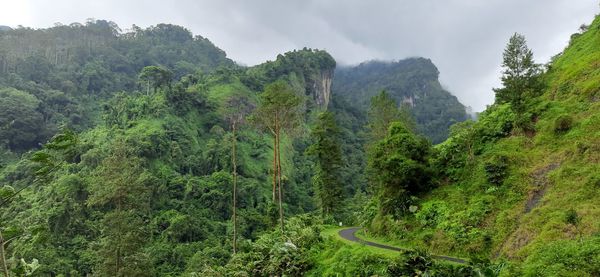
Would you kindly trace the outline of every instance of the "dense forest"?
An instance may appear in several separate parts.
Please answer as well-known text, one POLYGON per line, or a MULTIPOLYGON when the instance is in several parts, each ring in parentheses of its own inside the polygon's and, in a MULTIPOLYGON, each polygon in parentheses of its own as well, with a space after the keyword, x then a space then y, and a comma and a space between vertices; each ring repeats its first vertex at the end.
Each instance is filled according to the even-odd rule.
POLYGON ((404 60, 388 62, 378 61, 371 61, 362 63, 354 67, 340 67, 336 69, 333 85, 333 90, 337 97, 344 98, 364 111, 368 109, 370 98, 384 89, 395 100, 398 105, 406 105, 416 122, 418 132, 424 135, 434 143, 440 143, 448 137, 450 125, 467 120, 465 108, 456 97, 443 88, 438 80, 439 72, 435 65, 429 59, 421 58, 410 58, 404 60))
POLYGON ((524 37, 515 33, 507 43, 503 58, 502 87, 493 90, 497 100, 474 121, 468 120, 463 106, 438 83, 438 71, 429 59, 417 58, 393 62, 366 62, 354 68, 336 68, 336 61, 326 51, 306 48, 278 55, 274 60, 250 67, 237 65, 210 41, 179 26, 165 24, 123 31, 113 22, 97 20, 45 29, 0 28, 0 271, 5 276, 595 276, 600 274, 599 200, 600 172, 599 93, 600 23, 599 19, 571 37, 570 46, 544 66, 536 63, 524 37), (345 240, 338 232, 357 225, 356 237, 361 240, 397 247, 384 249, 345 240))

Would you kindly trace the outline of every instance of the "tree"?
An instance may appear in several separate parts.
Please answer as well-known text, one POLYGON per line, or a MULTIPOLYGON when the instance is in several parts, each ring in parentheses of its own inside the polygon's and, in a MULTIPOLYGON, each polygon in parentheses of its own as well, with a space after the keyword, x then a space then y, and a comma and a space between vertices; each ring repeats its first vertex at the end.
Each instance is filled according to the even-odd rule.
POLYGON ((379 199, 381 213, 396 215, 405 211, 409 204, 408 200, 410 196, 418 192, 424 191, 429 187, 430 169, 428 164, 429 148, 429 144, 426 139, 414 134, 409 130, 400 122, 393 122, 390 126, 388 133, 384 139, 376 143, 369 151, 369 159, 368 163, 370 176, 370 180, 379 199))
POLYGON ((5 277, 9 277, 9 273, 8 268, 5 251, 5 246, 7 243, 8 242, 4 240, 1 230, 0 231, 0 261, 2 264, 2 271, 5 277))
POLYGON ((295 94, 291 87, 283 81, 277 81, 266 86, 264 92, 260 95, 259 104, 253 116, 254 122, 260 127, 272 133, 274 139, 273 174, 273 200, 275 203, 276 197, 276 189, 278 194, 278 199, 281 229, 284 230, 282 196, 282 183, 281 154, 280 141, 283 132, 290 134, 298 127, 301 119, 300 105, 302 102, 302 98, 295 94))
POLYGON ((340 169, 343 164, 339 137, 341 132, 339 128, 336 124, 334 116, 331 112, 321 112, 318 117, 311 134, 314 142, 309 148, 307 152, 316 158, 316 171, 313 177, 313 184, 315 188, 318 202, 324 214, 331 215, 339 207, 343 197, 343 185, 341 181, 340 169))
POLYGON ((103 160, 93 180, 91 194, 87 204, 108 210, 102 220, 102 229, 99 248, 97 254, 101 262, 97 270, 102 276, 145 276, 147 271, 144 267, 146 260, 140 252, 145 239, 144 224, 142 217, 146 211, 148 203, 148 192, 144 184, 146 176, 142 167, 142 161, 131 154, 131 147, 121 140, 117 140, 114 144, 111 154, 103 160))
POLYGON ((236 154, 237 139, 236 132, 240 125, 244 123, 247 115, 254 109, 254 105, 249 100, 246 96, 230 96, 225 103, 225 118, 229 124, 232 134, 231 163, 232 161, 233 193, 232 206, 233 242, 233 252, 235 255, 237 248, 237 220, 236 216, 237 200, 237 152, 236 154))
POLYGON ((37 145, 41 141, 40 134, 44 127, 43 117, 39 110, 40 101, 34 96, 26 92, 11 88, 0 89, 0 145, 4 143, 10 148, 14 150, 28 149, 37 145))
POLYGON ((379 94, 372 97, 368 113, 368 128, 370 129, 371 139, 374 142, 379 140, 385 137, 388 131, 388 128, 392 122, 396 121, 401 122, 408 128, 414 132, 415 124, 410 114, 409 107, 404 106, 400 109, 393 98, 383 89, 379 94))
POLYGON ((151 86, 156 94, 156 89, 167 85, 170 89, 173 73, 167 69, 157 66, 145 66, 141 71, 138 77, 141 82, 146 84, 147 93, 148 95, 151 86))
POLYGON ((533 53, 527 46, 525 36, 515 33, 510 39, 504 51, 502 67, 504 68, 501 79, 503 88, 494 89, 497 103, 510 103, 514 112, 518 115, 522 115, 525 111, 525 104, 526 96, 536 93, 539 89, 538 77, 540 74, 540 66, 533 61, 533 53))

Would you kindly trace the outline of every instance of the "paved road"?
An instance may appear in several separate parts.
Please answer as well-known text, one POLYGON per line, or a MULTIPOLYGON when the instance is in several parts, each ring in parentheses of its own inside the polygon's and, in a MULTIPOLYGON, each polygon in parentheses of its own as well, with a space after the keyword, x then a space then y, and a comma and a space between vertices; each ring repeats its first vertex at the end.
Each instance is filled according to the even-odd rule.
MULTIPOLYGON (((354 227, 350 228, 343 229, 338 232, 339 236, 347 240, 355 242, 374 247, 396 251, 408 251, 411 249, 402 248, 386 245, 364 240, 360 238, 356 237, 356 232, 362 228, 359 227, 354 227)), ((465 264, 468 262, 463 259, 453 257, 436 255, 432 255, 433 258, 438 259, 449 261, 457 263, 465 264)))

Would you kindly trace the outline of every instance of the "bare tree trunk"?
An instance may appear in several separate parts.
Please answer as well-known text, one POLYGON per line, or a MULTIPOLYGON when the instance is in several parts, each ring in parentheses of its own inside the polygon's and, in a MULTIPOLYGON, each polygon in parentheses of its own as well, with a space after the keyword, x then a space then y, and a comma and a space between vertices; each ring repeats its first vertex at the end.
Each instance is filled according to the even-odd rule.
POLYGON ((278 167, 277 173, 278 171, 278 180, 279 208, 280 222, 282 233, 283 235, 284 231, 284 219, 283 215, 282 198, 282 184, 281 163, 281 159, 280 138, 280 132, 278 131, 276 136, 277 146, 278 151, 277 152, 278 156, 277 160, 278 162, 277 169, 278 167))
POLYGON ((233 134, 232 143, 232 156, 233 178, 233 233, 233 254, 236 254, 237 247, 236 243, 237 235, 236 214, 237 190, 237 174, 236 151, 236 145, 237 141, 236 134, 236 127, 235 120, 232 124, 232 136, 233 134))
POLYGON ((0 258, 2 262, 2 267, 3 273, 5 277, 9 277, 8 267, 7 266, 5 252, 5 247, 4 249, 5 244, 4 239, 0 230, 0 258))
POLYGON ((273 159, 273 178, 272 199, 274 203, 276 200, 277 178, 277 173, 278 169, 277 164, 278 155, 277 144, 277 136, 278 128, 277 115, 276 117, 275 126, 273 134, 274 134, 274 139, 273 150, 274 154, 273 159))
POLYGON ((116 276, 120 276, 119 273, 121 265, 120 264, 120 254, 121 256, 120 250, 120 246, 117 246, 116 255, 115 275, 116 276))
MULTIPOLYGON (((122 222, 119 222, 117 230, 117 243, 116 247, 117 247, 116 251, 115 270, 115 275, 116 277, 120 276, 119 273, 121 265, 121 242, 122 244, 121 235, 121 228, 122 222)), ((121 213, 122 199, 120 194, 117 200, 117 212, 120 218, 124 215, 121 213)))

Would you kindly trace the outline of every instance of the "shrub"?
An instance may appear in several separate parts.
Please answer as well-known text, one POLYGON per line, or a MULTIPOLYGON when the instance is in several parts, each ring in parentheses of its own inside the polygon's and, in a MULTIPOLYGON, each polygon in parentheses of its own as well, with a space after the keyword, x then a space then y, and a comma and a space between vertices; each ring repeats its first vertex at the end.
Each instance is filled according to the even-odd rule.
POLYGON ((450 212, 445 202, 437 201, 431 201, 423 204, 421 210, 416 213, 415 216, 420 222, 423 226, 435 227, 443 221, 447 220, 450 212))
POLYGON ((592 187, 597 189, 600 188, 600 174, 598 173, 595 175, 593 175, 588 178, 587 184, 592 187))
POLYGON ((533 121, 532 120, 533 115, 529 113, 526 113, 515 117, 515 127, 516 127, 523 132, 527 134, 534 134, 535 132, 535 126, 533 121))
POLYGON ((580 219, 577 213, 574 209, 570 208, 572 209, 567 210, 565 214, 565 221, 567 224, 576 225, 579 223, 580 219))
POLYGON ((505 156, 495 156, 490 159, 484 164, 484 168, 488 182, 493 185, 501 185, 508 174, 508 158, 505 156))
POLYGON ((573 124, 573 120, 572 116, 568 115, 561 115, 555 120, 554 127, 554 131, 556 134, 560 134, 565 133, 571 129, 573 124))
POLYGON ((416 250, 412 251, 408 251, 402 255, 389 265, 388 264, 387 273, 391 276, 418 276, 422 274, 425 276, 429 276, 431 273, 431 269, 433 266, 433 260, 431 256, 428 252, 421 250, 416 250))

